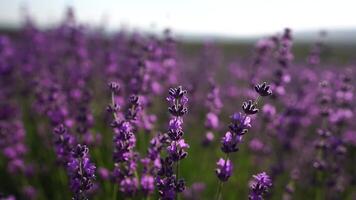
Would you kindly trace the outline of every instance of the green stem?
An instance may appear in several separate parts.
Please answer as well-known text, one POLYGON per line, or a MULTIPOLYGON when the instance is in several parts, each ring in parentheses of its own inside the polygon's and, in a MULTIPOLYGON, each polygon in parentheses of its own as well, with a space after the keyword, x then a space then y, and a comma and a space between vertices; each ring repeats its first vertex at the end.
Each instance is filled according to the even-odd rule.
POLYGON ((318 171, 317 174, 317 179, 320 185, 317 189, 316 200, 324 200, 325 198, 324 192, 325 193, 323 185, 324 185, 323 182, 323 172, 318 171))
POLYGON ((261 96, 259 95, 254 102, 255 106, 257 106, 261 98, 261 96))
POLYGON ((117 183, 114 183, 113 193, 113 197, 112 200, 116 200, 117 198, 117 183))
POLYGON ((214 199, 219 200, 220 200, 221 196, 222 186, 223 186, 223 182, 219 180, 219 184, 216 196, 216 198, 214 199))
MULTIPOLYGON (((176 168, 176 182, 178 182, 179 178, 179 161, 177 161, 176 168)), ((178 192, 176 192, 176 198, 174 199, 178 200, 179 198, 178 192)))

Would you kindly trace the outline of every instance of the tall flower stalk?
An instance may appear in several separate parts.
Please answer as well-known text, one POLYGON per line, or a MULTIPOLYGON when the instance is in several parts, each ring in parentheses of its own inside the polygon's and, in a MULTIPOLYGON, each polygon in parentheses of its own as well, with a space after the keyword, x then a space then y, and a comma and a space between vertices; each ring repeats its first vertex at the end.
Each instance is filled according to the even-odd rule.
POLYGON ((248 115, 254 115, 259 111, 257 107, 260 97, 271 96, 272 92, 269 85, 265 83, 255 85, 255 89, 258 94, 259 95, 255 101, 250 100, 243 103, 242 108, 245 114, 240 113, 234 113, 231 117, 231 121, 229 125, 229 129, 222 138, 221 143, 221 149, 225 154, 225 158, 220 158, 217 163, 217 167, 215 171, 217 176, 219 180, 219 184, 217 192, 216 199, 220 200, 222 191, 223 183, 228 181, 229 177, 232 175, 233 167, 232 161, 229 158, 230 153, 237 152, 239 149, 238 145, 242 142, 244 136, 248 131, 251 126, 251 119, 248 115))
POLYGON ((184 179, 179 178, 179 161, 185 158, 188 154, 185 149, 190 148, 183 138, 184 133, 182 128, 183 122, 183 117, 188 111, 187 107, 188 99, 186 95, 187 91, 180 86, 175 88, 171 88, 169 91, 169 95, 166 100, 169 102, 170 106, 168 110, 171 115, 171 118, 169 122, 169 129, 166 135, 168 136, 167 145, 167 157, 161 160, 161 167, 159 171, 156 179, 156 183, 159 194, 161 199, 177 199, 180 192, 184 191, 185 187, 184 179), (173 169, 175 166, 175 170, 173 169))

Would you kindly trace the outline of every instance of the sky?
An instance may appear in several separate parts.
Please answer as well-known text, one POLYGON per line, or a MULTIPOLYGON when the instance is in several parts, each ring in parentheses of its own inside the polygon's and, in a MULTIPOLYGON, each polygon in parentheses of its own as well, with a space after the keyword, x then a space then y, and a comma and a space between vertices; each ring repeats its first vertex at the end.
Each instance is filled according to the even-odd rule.
POLYGON ((246 36, 275 33, 286 27, 299 31, 329 29, 356 29, 356 0, 214 0, 100 0, 0 0, 0 25, 18 26, 23 22, 24 14, 23 9, 27 11, 37 24, 45 26, 59 22, 62 18, 68 5, 73 7, 79 21, 91 25, 99 25, 104 23, 110 30, 122 27, 143 30, 160 31, 168 26, 175 32, 187 34, 205 34, 223 36, 246 36))

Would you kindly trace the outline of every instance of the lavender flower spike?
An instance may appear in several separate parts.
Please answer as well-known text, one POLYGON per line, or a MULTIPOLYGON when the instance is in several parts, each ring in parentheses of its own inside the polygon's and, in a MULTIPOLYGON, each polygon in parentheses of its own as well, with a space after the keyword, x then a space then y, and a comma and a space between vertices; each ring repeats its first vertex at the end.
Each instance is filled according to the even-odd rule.
POLYGON ((263 195, 268 192, 268 190, 272 185, 272 181, 269 176, 264 172, 263 172, 256 175, 253 175, 253 180, 250 181, 250 189, 249 200, 263 200, 263 195))
POLYGON ((169 129, 166 135, 167 137, 167 156, 165 159, 161 159, 162 164, 158 172, 158 176, 156 179, 156 185, 161 199, 172 199, 177 198, 178 193, 183 192, 185 188, 185 184, 184 180, 179 178, 179 161, 185 158, 188 154, 185 149, 190 148, 183 138, 184 133, 182 127, 183 121, 183 117, 187 112, 188 110, 186 105, 188 101, 188 99, 186 95, 187 91, 180 86, 175 88, 171 88, 169 91, 169 96, 166 98, 170 105, 168 109, 171 115, 171 118, 169 124, 169 129), (173 168, 174 164, 176 167, 175 173, 173 168))
POLYGON ((71 160, 68 164, 68 169, 70 177, 70 185, 72 192, 73 190, 74 195, 72 199, 75 200, 84 200, 88 199, 86 193, 92 188, 95 177, 95 172, 96 168, 94 164, 90 162, 89 155, 89 149, 84 145, 79 144, 73 149, 72 153, 72 157, 71 160))

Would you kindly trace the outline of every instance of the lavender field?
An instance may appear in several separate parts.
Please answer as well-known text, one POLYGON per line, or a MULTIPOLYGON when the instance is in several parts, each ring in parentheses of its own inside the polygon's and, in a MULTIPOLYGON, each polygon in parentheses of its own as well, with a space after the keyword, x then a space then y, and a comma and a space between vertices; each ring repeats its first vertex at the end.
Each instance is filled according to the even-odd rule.
POLYGON ((293 30, 281 28, 280 33, 261 38, 255 43, 245 43, 239 48, 212 42, 191 43, 179 40, 169 28, 160 34, 121 30, 113 34, 78 23, 70 12, 61 23, 46 29, 39 28, 29 20, 17 32, 0 34, 0 200, 36 200, 91 199, 98 200, 141 199, 234 200, 239 199, 260 200, 264 199, 303 200, 356 200, 356 135, 354 90, 356 70, 355 51, 327 45, 327 33, 320 34, 319 39, 297 48, 293 30))

